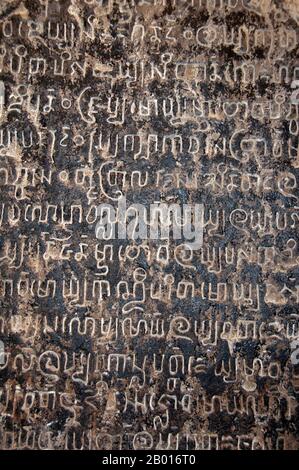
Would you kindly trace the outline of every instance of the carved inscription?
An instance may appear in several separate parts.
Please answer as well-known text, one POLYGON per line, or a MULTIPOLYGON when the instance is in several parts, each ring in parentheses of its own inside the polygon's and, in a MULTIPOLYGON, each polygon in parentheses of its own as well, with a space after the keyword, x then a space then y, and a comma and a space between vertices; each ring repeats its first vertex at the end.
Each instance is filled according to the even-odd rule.
POLYGON ((299 315, 298 248, 299 200, 298 183, 299 157, 299 67, 298 52, 299 0, 47 0, 0 0, 0 449, 219 450, 283 450, 299 448, 299 315))

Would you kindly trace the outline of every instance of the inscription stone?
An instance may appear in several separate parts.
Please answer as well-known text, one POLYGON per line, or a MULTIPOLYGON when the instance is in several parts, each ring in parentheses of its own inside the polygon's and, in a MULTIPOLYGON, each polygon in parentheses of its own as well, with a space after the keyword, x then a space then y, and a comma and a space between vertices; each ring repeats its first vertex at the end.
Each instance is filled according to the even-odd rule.
POLYGON ((298 409, 299 377, 298 194, 299 76, 298 47, 299 0, 0 0, 0 449, 201 450, 283 450, 299 448, 298 409))

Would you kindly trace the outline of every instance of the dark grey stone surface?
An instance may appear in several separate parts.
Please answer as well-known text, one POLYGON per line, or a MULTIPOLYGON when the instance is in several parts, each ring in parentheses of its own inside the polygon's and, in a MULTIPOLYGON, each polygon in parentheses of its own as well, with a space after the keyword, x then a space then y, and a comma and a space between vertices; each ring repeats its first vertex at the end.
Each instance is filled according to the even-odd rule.
POLYGON ((298 449, 299 342, 298 317, 298 115, 299 91, 298 34, 299 0, 176 0, 120 1, 80 0, 0 0, 0 337, 2 348, 0 370, 0 448, 5 449, 267 449, 298 449), (101 240, 95 236, 97 205, 106 203, 116 207, 122 194, 129 205, 159 202, 204 206, 202 248, 191 250, 184 239, 101 240))

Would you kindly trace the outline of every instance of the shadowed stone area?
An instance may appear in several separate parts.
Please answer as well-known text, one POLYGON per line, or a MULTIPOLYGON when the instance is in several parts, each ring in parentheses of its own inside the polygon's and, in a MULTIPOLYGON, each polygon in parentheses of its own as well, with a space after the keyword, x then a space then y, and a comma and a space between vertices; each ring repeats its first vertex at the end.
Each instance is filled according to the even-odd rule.
POLYGON ((298 417, 299 370, 298 201, 299 70, 298 49, 299 0, 0 0, 0 449, 213 450, 293 450, 299 448, 298 417))

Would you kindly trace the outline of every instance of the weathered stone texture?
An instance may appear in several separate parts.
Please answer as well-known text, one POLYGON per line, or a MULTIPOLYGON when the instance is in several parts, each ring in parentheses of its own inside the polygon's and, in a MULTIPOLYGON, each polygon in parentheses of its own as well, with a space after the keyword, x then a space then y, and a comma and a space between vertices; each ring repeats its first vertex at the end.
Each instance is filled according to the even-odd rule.
POLYGON ((3 344, 0 369, 0 445, 2 449, 30 448, 71 449, 298 449, 299 341, 298 316, 298 125, 299 81, 298 44, 299 0, 23 0, 0 0, 0 339, 3 344), (131 203, 148 207, 155 202, 204 207, 202 248, 189 249, 184 239, 100 239, 96 237, 97 205, 106 203, 116 207, 121 194, 131 203))

